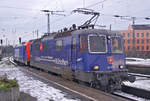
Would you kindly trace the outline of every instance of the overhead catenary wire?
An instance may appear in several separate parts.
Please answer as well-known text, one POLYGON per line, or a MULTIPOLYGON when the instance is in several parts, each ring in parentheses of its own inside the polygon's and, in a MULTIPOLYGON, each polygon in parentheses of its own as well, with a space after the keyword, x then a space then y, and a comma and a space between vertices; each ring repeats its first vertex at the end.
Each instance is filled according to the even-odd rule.
MULTIPOLYGON (((89 8, 99 4, 102 3, 103 3, 108 0, 104 0, 99 2, 86 6, 85 8, 89 8)), ((64 19, 63 17, 62 19, 61 19, 54 21, 54 23, 60 21, 64 19)), ((72 15, 72 13, 66 16, 64 17, 66 18, 72 15)), ((83 1, 84 3, 86 2, 84 1, 83 1)), ((84 5, 85 7, 85 4, 84 5)), ((73 10, 74 10, 74 9, 73 8, 73 10)), ((72 12, 72 11, 71 10, 71 12, 72 12)))
MULTIPOLYGON (((51 23, 55 24, 55 23, 67 18, 71 16, 72 15, 74 14, 69 14, 63 17, 64 18, 59 18, 51 22, 51 23)), ((38 29, 40 30, 48 25, 44 25, 39 28, 38 29)))
MULTIPOLYGON (((37 16, 40 17, 38 16, 39 14, 41 11, 41 9, 37 9, 37 13, 33 16, 33 18, 29 19, 31 20, 26 21, 26 24, 25 25, 30 22, 30 24, 35 16, 36 18, 37 16)), ((46 8, 49 4, 50 1, 47 2, 49 3, 45 3, 47 4, 43 6, 42 9, 46 8)), ((34 24, 38 19, 33 22, 34 24)), ((55 1, 56 0, 52 1, 51 3, 55 1)))
POLYGON ((12 9, 23 10, 30 11, 34 10, 35 11, 39 11, 39 9, 35 9, 27 8, 23 8, 11 6, 6 6, 2 5, 4 6, 0 5, 0 8, 7 8, 11 9, 14 8, 12 9))
MULTIPOLYGON (((17 10, 21 10, 32 11, 40 11, 42 9, 36 9, 30 8, 18 7, 12 6, 0 5, 0 8, 5 8, 12 9, 12 8, 17 10)), ((51 2, 51 3, 57 0, 53 0, 53 1, 49 1, 41 8, 46 8, 49 4, 49 2, 51 2)))
POLYGON ((87 6, 84 8, 90 8, 94 6, 98 5, 105 2, 106 1, 108 0, 102 0, 104 1, 97 2, 93 4, 87 6))
MULTIPOLYGON (((39 12, 41 12, 40 9, 30 9, 30 8, 19 8, 20 7, 0 6, 0 8, 9 8, 12 9, 13 8, 13 9, 17 9, 17 10, 26 10, 26 11, 33 11, 34 10, 34 11, 37 11, 38 13, 35 14, 35 16, 31 18, 31 20, 28 20, 28 22, 26 21, 25 22, 27 22, 26 24, 23 25, 26 26, 29 21, 31 22, 36 17, 37 17, 37 15, 39 15, 39 12)), ((26 37, 33 34, 30 34, 30 31, 29 34, 23 36, 22 37, 26 37)), ((42 8, 45 8, 48 4, 47 2, 46 5, 43 6, 42 8)), ((52 2, 51 2, 52 3, 52 2)), ((39 17, 39 16, 38 17, 39 17)), ((17 17, 18 18, 18 17, 17 17)), ((21 18, 22 18, 22 17, 21 18)), ((19 26, 20 27, 20 26, 19 26)))
MULTIPOLYGON (((39 9, 36 9, 24 8, 13 7, 7 6, 0 6, 0 7, 9 8, 19 9, 24 10, 29 10, 29 11, 33 10, 40 11, 39 9)), ((92 7, 97 5, 101 3, 103 3, 108 0, 104 0, 99 2, 98 2, 87 6, 86 8, 92 7)), ((38 13, 39 15, 39 11, 37 14, 35 14, 36 17, 38 13)), ((27 22, 31 22, 31 21, 34 17, 32 19, 27 22)), ((37 18, 36 22, 38 20, 37 18)))
POLYGON ((57 0, 60 2, 62 10, 65 11, 64 9, 64 5, 62 1, 63 0, 57 0))
MULTIPOLYGON (((27 23, 23 24, 26 26, 26 24, 30 22, 31 23, 34 19, 35 21, 35 17, 37 20, 32 23, 35 23, 39 18, 39 16, 38 16, 41 11, 40 12, 41 9, 37 9, 27 8, 20 7, 22 8, 18 7, 10 6, 0 5, 0 8, 6 8, 13 9, 11 8, 15 9, 20 10, 30 11, 28 12, 32 11, 36 11, 38 12, 34 15, 32 15, 34 16, 28 19, 30 20, 25 20, 23 21, 27 23)), ((46 4, 46 5, 43 6, 42 9, 46 7, 48 6, 50 1, 49 0, 46 4)), ((53 0, 52 2, 51 0, 51 3, 55 1, 57 0, 53 0)), ((19 17, 16 18, 19 19, 19 17)), ((22 18, 21 16, 20 18, 22 18)), ((20 27, 20 26, 19 25, 19 27, 20 27)))
MULTIPOLYGON (((99 2, 86 6, 86 8, 88 8, 93 7, 101 3, 103 3, 108 0, 104 0, 99 2)), ((105 16, 114 17, 114 14, 101 14, 101 16, 105 16)), ((65 18, 58 20, 56 20, 56 22, 64 19, 65 18)), ((147 17, 145 17, 145 19, 150 19, 147 17)), ((140 19, 142 19, 142 17, 137 18, 140 19)), ((126 19, 130 21, 132 20, 128 19, 126 19)), ((124 20, 124 18, 121 19, 124 20)), ((68 17, 67 15, 66 17, 68 17)), ((143 16, 143 18, 144 18, 144 17, 143 16)), ((55 22, 55 21, 54 20, 54 22, 55 22)))

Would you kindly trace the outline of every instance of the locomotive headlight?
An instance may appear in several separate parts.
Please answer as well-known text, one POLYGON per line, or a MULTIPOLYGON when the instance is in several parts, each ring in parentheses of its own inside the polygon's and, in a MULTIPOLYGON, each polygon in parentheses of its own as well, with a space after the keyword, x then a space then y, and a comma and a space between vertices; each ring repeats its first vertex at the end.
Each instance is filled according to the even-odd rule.
POLYGON ((99 68, 99 66, 95 66, 94 65, 93 70, 98 70, 99 68))
POLYGON ((122 69, 125 67, 122 65, 120 65, 119 68, 122 69))
POLYGON ((111 38, 111 36, 108 36, 109 41, 111 38))

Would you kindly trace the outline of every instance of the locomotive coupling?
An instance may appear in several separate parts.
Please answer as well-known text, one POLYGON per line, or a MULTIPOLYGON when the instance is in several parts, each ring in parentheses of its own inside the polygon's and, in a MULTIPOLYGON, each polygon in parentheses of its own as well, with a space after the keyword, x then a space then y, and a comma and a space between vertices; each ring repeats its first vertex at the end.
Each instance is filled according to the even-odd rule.
POLYGON ((131 76, 127 75, 122 75, 121 77, 122 81, 128 81, 132 83, 135 82, 136 78, 135 76, 129 75, 131 76))
POLYGON ((131 76, 133 75, 129 76, 128 75, 128 79, 131 83, 135 82, 136 79, 135 76, 131 76))

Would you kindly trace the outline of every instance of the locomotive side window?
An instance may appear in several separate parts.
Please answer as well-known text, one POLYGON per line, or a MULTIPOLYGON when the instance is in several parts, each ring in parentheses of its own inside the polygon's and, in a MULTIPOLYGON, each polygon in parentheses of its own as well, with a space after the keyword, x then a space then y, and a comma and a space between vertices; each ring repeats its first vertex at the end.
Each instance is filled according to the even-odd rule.
POLYGON ((75 50, 76 48, 76 38, 73 38, 72 43, 72 49, 75 50))
POLYGON ((87 52, 88 50, 88 43, 87 36, 80 36, 80 52, 87 52))
POLYGON ((112 53, 122 53, 123 49, 122 50, 122 45, 121 38, 119 37, 113 37, 111 38, 112 44, 112 53))
POLYGON ((63 46, 63 41, 61 40, 57 40, 56 43, 56 50, 62 50, 63 46))
POLYGON ((35 50, 39 51, 40 49, 40 45, 39 44, 35 44, 35 50))
POLYGON ((90 52, 97 53, 102 53, 106 52, 106 37, 104 36, 89 36, 89 41, 90 49, 89 47, 90 51, 90 52))
POLYGON ((43 49, 46 50, 48 50, 48 42, 46 40, 43 45, 43 49))

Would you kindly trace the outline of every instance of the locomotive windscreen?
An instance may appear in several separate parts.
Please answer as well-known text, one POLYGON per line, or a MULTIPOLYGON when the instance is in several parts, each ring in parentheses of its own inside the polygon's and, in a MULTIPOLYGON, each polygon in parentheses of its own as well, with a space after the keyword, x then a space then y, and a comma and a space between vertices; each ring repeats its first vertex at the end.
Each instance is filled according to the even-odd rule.
POLYGON ((119 37, 113 37, 111 38, 112 44, 112 53, 122 53, 123 52, 121 38, 119 37))
POLYGON ((89 36, 89 41, 90 49, 89 47, 90 51, 90 52, 97 53, 102 53, 106 52, 106 37, 104 36, 89 36))

